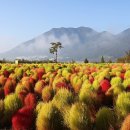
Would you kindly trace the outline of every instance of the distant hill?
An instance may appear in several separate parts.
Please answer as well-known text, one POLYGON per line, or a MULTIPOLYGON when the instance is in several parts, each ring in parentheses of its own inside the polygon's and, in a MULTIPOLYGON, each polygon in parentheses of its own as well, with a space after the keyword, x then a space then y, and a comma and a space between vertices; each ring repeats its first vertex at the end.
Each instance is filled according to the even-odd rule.
POLYGON ((125 51, 130 50, 130 29, 128 29, 116 35, 113 34, 106 31, 100 32, 98 32, 90 28, 86 27, 70 28, 66 28, 62 27, 60 28, 54 28, 49 31, 44 33, 37 37, 23 43, 22 43, 8 52, 2 53, 0 54, 0 58, 9 58, 14 59, 18 57, 40 59, 38 58, 44 59, 48 59, 53 57, 53 55, 49 53, 49 51, 50 43, 59 41, 63 44, 64 48, 63 49, 59 51, 59 60, 65 61, 68 60, 74 60, 81 61, 87 58, 90 60, 96 60, 100 59, 101 56, 105 56, 105 58, 110 59, 114 59, 123 56, 125 51))

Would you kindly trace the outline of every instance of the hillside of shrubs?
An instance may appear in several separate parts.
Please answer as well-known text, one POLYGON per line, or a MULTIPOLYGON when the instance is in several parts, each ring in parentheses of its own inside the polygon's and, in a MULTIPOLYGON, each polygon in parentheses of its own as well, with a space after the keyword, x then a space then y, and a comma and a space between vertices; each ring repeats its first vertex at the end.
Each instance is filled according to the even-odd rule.
POLYGON ((46 63, 42 64, 0 64, 0 129, 25 130, 130 130, 130 64, 125 63, 112 63, 94 64, 90 63, 86 64, 85 63, 81 64, 73 63, 75 64, 53 63, 46 63))

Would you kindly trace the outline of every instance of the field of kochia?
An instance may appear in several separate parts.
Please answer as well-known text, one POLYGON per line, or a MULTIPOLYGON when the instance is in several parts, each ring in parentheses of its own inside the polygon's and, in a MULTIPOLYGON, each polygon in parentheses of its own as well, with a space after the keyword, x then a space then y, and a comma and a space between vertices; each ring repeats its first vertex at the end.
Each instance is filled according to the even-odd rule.
POLYGON ((0 129, 27 130, 130 130, 130 76, 130 64, 119 64, 115 63, 107 64, 91 64, 93 63, 85 64, 75 64, 52 63, 44 64, 21 64, 17 65, 13 64, 0 64, 0 129))

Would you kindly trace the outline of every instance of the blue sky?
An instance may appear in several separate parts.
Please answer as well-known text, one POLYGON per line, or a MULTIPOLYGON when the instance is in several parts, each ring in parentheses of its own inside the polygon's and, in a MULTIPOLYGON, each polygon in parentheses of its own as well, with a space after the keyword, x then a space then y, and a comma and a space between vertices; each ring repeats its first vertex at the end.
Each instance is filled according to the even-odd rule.
POLYGON ((0 52, 3 52, 8 50, 21 43, 41 34, 51 29, 51 28, 60 27, 76 27, 83 26, 90 27, 98 31, 102 31, 106 30, 116 34, 128 28, 130 28, 130 0, 0 0, 0 43, 1 47, 0 48, 0 52))

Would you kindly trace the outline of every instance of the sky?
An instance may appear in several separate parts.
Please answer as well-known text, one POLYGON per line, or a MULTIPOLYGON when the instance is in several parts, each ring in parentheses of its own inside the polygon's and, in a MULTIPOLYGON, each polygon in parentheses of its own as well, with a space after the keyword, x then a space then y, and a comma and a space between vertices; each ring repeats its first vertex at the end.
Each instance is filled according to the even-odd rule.
POLYGON ((124 30, 128 28, 130 28, 130 0, 0 0, 0 53, 9 50, 14 47, 21 43, 31 39, 40 35, 45 32, 50 30, 51 28, 66 27, 78 27, 83 26, 90 27, 97 31, 108 31, 115 34, 119 33, 124 30))

